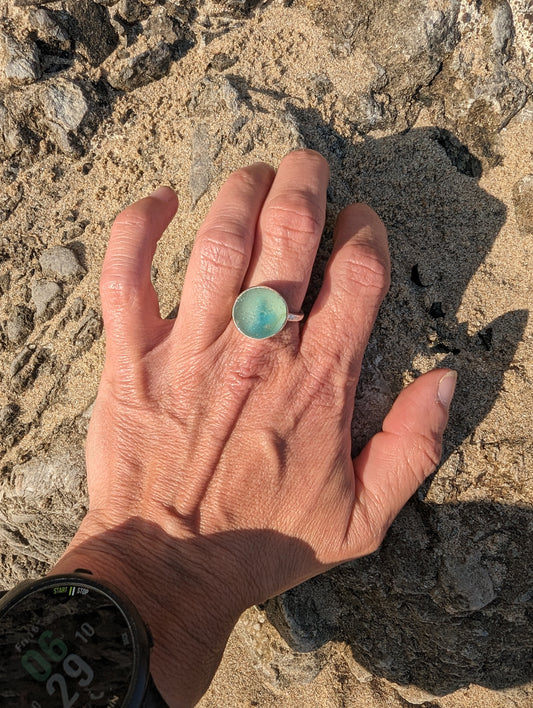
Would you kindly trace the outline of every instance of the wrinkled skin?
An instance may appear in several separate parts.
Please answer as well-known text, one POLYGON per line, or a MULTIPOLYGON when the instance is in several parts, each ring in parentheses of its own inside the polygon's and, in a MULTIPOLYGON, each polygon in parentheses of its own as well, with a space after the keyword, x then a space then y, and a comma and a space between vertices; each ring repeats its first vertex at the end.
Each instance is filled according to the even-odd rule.
POLYGON ((229 633, 243 610, 337 564, 374 551, 399 510, 438 463, 456 376, 447 370, 437 370, 420 377, 400 394, 378 433, 355 460, 351 460, 351 421, 361 361, 376 315, 389 283, 389 261, 386 231, 378 216, 366 205, 349 205, 337 218, 334 249, 317 300, 304 324, 288 323, 281 333, 267 340, 249 340, 239 333, 231 319, 232 304, 242 288, 267 283, 283 294, 292 312, 300 311, 324 224, 329 170, 324 158, 309 150, 288 154, 276 171, 261 163, 236 171, 223 186, 196 238, 176 320, 162 320, 149 272, 157 241, 177 210, 177 197, 167 187, 123 210, 114 223, 101 277, 101 295, 107 339, 106 362, 86 444, 90 509, 70 547, 53 572, 70 572, 76 567, 91 568, 95 575, 116 585, 133 600, 155 636, 151 668, 157 685, 170 706, 193 706, 206 689, 218 665, 229 633))

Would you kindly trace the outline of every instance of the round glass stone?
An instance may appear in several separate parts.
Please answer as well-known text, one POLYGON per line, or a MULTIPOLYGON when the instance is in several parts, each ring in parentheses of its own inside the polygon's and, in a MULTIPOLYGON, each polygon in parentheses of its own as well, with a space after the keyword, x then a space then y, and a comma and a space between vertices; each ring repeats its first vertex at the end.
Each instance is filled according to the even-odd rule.
POLYGON ((270 337, 279 332, 287 322, 288 312, 287 304, 282 296, 273 289, 266 286, 258 286, 247 289, 240 294, 235 301, 232 314, 235 325, 241 333, 248 337, 256 339, 262 339, 270 337))

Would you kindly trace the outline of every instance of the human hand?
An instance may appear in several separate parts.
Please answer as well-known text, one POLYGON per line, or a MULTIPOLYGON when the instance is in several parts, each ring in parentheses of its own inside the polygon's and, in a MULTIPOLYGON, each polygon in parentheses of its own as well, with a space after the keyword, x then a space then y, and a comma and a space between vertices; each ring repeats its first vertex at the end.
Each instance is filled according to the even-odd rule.
POLYGON ((160 691, 172 706, 192 705, 207 688, 233 624, 245 609, 339 563, 375 551, 400 508, 437 465, 456 376, 442 369, 421 376, 400 394, 382 427, 353 462, 351 458, 351 423, 355 393, 364 350, 389 280, 389 260, 385 228, 371 208, 355 204, 340 212, 335 231, 335 244, 319 294, 303 327, 292 322, 270 340, 250 340, 238 332, 231 319, 232 304, 241 290, 256 284, 269 284, 284 296, 292 313, 300 311, 324 224, 329 169, 324 159, 310 150, 288 154, 276 172, 262 163, 237 171, 225 183, 198 234, 188 268, 176 320, 162 320, 149 272, 157 241, 177 210, 175 193, 165 187, 124 210, 115 221, 102 272, 101 295, 107 338, 106 362, 88 436, 87 461, 90 508, 75 539, 56 568, 58 572, 91 565, 125 591, 136 604, 155 636, 153 674, 160 691), (200 633, 207 633, 208 643, 197 640, 200 633))

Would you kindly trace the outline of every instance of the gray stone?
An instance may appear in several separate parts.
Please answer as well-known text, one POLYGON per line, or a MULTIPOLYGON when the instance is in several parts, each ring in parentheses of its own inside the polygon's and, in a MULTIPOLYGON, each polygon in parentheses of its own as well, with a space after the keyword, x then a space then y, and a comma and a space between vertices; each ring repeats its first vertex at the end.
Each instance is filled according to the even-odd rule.
POLYGON ((24 142, 21 131, 21 127, 13 115, 5 106, 0 99, 0 156, 9 157, 20 151, 24 144, 24 142))
POLYGON ((101 336, 103 329, 103 325, 101 317, 94 309, 90 308, 80 322, 77 328, 71 336, 71 340, 75 346, 79 353, 88 351, 94 342, 101 336))
POLYGON ((14 85, 21 85, 33 83, 41 77, 42 72, 40 60, 40 53, 35 43, 28 39, 24 41, 20 41, 4 30, 0 36, 0 45, 1 67, 4 74, 9 82, 14 85))
POLYGON ((28 25, 35 33, 39 40, 49 45, 56 46, 64 51, 70 49, 70 39, 67 30, 59 20, 59 13, 42 8, 34 8, 29 11, 28 16, 28 25))
POLYGON ((14 0, 14 5, 20 7, 35 6, 39 5, 50 4, 58 0, 14 0))
POLYGON ((84 90, 75 82, 65 79, 58 79, 54 81, 48 81, 39 94, 43 113, 41 124, 48 129, 48 134, 62 152, 76 156, 82 154, 82 147, 85 136, 83 130, 90 117, 91 104, 84 90))
POLYGON ((160 79, 167 75, 171 66, 172 53, 170 47, 164 42, 160 42, 155 48, 144 52, 127 60, 124 66, 108 75, 108 81, 114 88, 125 91, 130 91, 160 79))
POLYGON ((44 275, 47 276, 57 277, 66 280, 83 276, 86 271, 79 262, 75 253, 67 247, 59 246, 54 246, 43 252, 39 257, 39 261, 44 275))
POLYGON ((119 38, 111 23, 108 10, 92 0, 66 0, 65 7, 72 17, 69 29, 72 37, 76 42, 76 48, 79 53, 84 56, 92 66, 99 66, 117 47, 119 38))
POLYGON ((191 193, 192 206, 194 207, 207 190, 215 173, 212 155, 212 147, 208 127, 204 122, 197 125, 193 134, 191 154, 191 168, 189 180, 189 186, 191 193))
POLYGON ((6 329, 8 340, 13 344, 20 344, 26 340, 33 330, 33 315, 30 309, 24 305, 16 305, 13 310, 11 316, 7 322, 6 329))
POLYGON ((63 304, 63 300, 61 296, 62 290, 60 285, 53 281, 41 280, 32 284, 31 292, 33 301, 36 307, 36 314, 38 318, 49 317, 58 312, 61 308, 63 304))
POLYGON ((152 40, 165 42, 170 45, 184 39, 185 35, 183 26, 166 13, 163 8, 155 8, 150 15, 144 24, 144 33, 148 41, 152 40))
POLYGON ((117 9, 118 14, 127 22, 130 23, 138 22, 148 17, 150 10, 139 0, 120 0, 117 9))
POLYGON ((533 174, 527 174, 515 184, 513 191, 513 201, 516 219, 520 228, 524 233, 533 234, 533 174))

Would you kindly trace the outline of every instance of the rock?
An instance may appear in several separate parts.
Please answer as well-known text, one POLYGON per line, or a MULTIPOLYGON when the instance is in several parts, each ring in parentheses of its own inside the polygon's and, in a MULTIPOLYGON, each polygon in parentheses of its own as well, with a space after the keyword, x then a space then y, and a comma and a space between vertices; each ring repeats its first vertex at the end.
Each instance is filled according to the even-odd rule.
POLYGON ((117 4, 119 0, 94 0, 96 3, 104 6, 109 7, 113 6, 117 4))
POLYGON ((64 280, 68 280, 83 276, 86 272, 79 262, 75 253, 67 247, 59 246, 54 246, 43 252, 39 258, 39 262, 41 266, 44 276, 58 277, 64 280))
POLYGON ((516 219, 520 228, 524 233, 533 234, 533 174, 526 175, 515 184, 513 191, 513 201, 516 219))
POLYGON ((103 324, 100 315, 94 310, 90 308, 79 324, 77 328, 71 336, 71 340, 75 346, 79 353, 89 350, 93 343, 101 336, 103 329, 103 324))
POLYGON ((64 153, 79 156, 83 151, 83 147, 86 136, 84 129, 90 118, 91 103, 87 95, 78 83, 65 79, 58 79, 53 82, 49 80, 40 92, 40 101, 43 113, 41 124, 57 146, 64 153))
POLYGON ((150 12, 146 5, 145 5, 138 0, 120 0, 117 9, 119 16, 129 23, 135 23, 147 18, 150 12))
POLYGON ((1 33, 0 38, 0 66, 7 80, 12 84, 18 86, 35 82, 41 77, 42 72, 40 60, 40 53, 35 43, 29 39, 22 41, 18 40, 4 29, 1 33))
POLYGON ((226 11, 238 17, 240 17, 248 15, 252 9, 259 5, 262 0, 214 0, 215 4, 222 7, 226 11))
POLYGON ((7 322, 6 329, 8 340, 13 344, 19 344, 26 340, 33 330, 33 315, 30 309, 23 305, 16 305, 11 316, 7 322))
POLYGON ((65 7, 72 17, 69 28, 71 37, 76 41, 76 49, 93 66, 99 66, 114 50, 118 44, 119 38, 111 23, 108 11, 101 5, 96 3, 92 0, 66 0, 65 7))
POLYGON ((70 47, 70 38, 66 28, 60 20, 60 14, 43 8, 36 8, 30 10, 28 14, 28 24, 40 41, 63 50, 68 50, 70 47))
POLYGON ((61 296, 62 290, 60 285, 53 281, 41 280, 32 284, 31 292, 33 301, 36 307, 36 314, 38 318, 49 317, 58 312, 61 308, 63 304, 63 300, 61 296))
POLYGON ((14 0, 14 5, 21 7, 34 6, 39 5, 50 4, 58 0, 14 0))
POLYGON ((155 48, 144 52, 127 60, 124 66, 114 72, 110 72, 108 79, 110 85, 114 88, 125 91, 130 91, 160 79, 167 75, 169 71, 172 57, 172 53, 169 45, 164 42, 160 42, 155 48))
POLYGON ((4 436, 16 420, 20 413, 20 408, 17 404, 13 403, 9 403, 0 409, 0 435, 4 436))
POLYGON ((190 194, 193 208, 208 189, 214 174, 214 166, 212 156, 211 143, 207 125, 202 122, 196 126, 192 139, 191 162, 191 168, 189 180, 190 194))
POLYGON ((144 24, 144 33, 148 41, 153 40, 158 42, 162 41, 172 45, 185 39, 185 32, 183 26, 166 13, 163 8, 155 8, 152 12, 144 24))
POLYGON ((22 133, 22 128, 9 110, 5 106, 0 98, 0 156, 10 157, 20 151, 24 144, 22 133))

